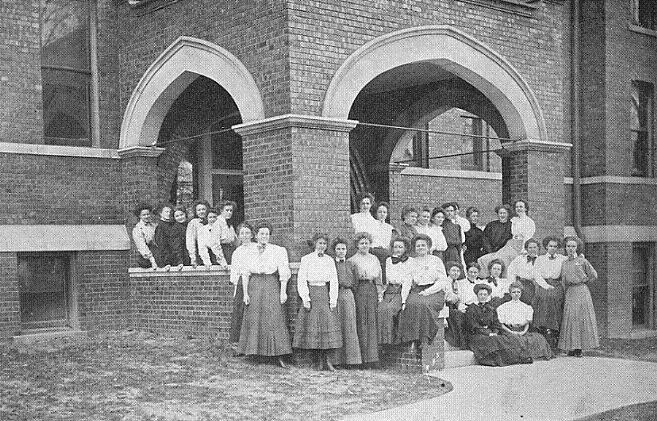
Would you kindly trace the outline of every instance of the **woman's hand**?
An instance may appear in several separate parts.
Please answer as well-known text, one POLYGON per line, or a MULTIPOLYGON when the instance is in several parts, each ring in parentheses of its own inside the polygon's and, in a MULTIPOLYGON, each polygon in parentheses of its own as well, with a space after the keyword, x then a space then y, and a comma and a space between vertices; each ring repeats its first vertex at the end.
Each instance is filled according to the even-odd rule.
POLYGON ((285 304, 285 303, 287 300, 287 295, 285 291, 281 291, 280 294, 280 304, 285 304))
POLYGON ((308 299, 308 301, 303 301, 303 306, 306 311, 310 311, 311 309, 311 303, 308 299))
POLYGON ((335 310, 337 307, 337 302, 331 302, 330 305, 330 310, 335 310))
POLYGON ((406 303, 402 303, 401 310, 402 311, 404 311, 406 307, 406 303))
POLYGON ((418 295, 425 296, 431 295, 431 292, 427 292, 426 288, 425 290, 420 291, 418 294, 418 295))
POLYGON ((245 305, 249 305, 250 301, 250 298, 248 294, 244 294, 243 299, 243 301, 245 305))

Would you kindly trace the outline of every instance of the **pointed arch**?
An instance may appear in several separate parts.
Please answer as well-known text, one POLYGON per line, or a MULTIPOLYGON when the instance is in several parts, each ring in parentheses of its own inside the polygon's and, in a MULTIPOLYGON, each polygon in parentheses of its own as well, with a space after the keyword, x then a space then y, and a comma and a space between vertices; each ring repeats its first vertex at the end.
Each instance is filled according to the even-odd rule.
POLYGON ((494 105, 503 117, 511 138, 548 141, 543 115, 533 91, 515 68, 495 51, 474 38, 450 26, 437 25, 410 28, 384 35, 369 42, 353 53, 338 70, 330 83, 325 96, 322 113, 324 117, 347 119, 352 105, 360 91, 376 77, 389 70, 407 64, 429 61, 435 63, 469 83, 483 93, 494 105))
POLYGON ((260 92, 253 78, 245 66, 236 57, 226 50, 211 42, 190 37, 182 36, 170 45, 150 66, 139 81, 132 94, 125 111, 121 127, 119 148, 123 149, 128 147, 152 145, 157 139, 161 125, 170 107, 183 90, 200 75, 210 78, 219 84, 231 95, 237 106, 243 122, 259 120, 264 119, 264 106, 260 92))

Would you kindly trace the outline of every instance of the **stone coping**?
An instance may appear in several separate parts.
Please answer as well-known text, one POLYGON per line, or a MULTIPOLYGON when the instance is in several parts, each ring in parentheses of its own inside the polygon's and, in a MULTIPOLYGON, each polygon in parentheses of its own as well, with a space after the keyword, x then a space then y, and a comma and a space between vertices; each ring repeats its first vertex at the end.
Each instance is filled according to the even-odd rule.
POLYGON ((471 171, 465 170, 451 170, 415 167, 406 167, 401 170, 401 175, 412 176, 423 176, 434 177, 455 178, 490 180, 502 181, 502 172, 496 172, 471 171))
MULTIPOLYGON (((173 269, 169 271, 165 271, 161 269, 156 270, 133 267, 128 269, 129 278, 178 277, 192 277, 215 276, 230 276, 230 265, 228 268, 224 269, 217 265, 214 265, 207 269, 203 266, 199 266, 195 268, 191 266, 185 266, 179 271, 173 269)), ((290 268, 292 275, 296 275, 298 273, 299 263, 297 262, 290 263, 290 268)))
POLYGON ((130 242, 125 225, 0 225, 0 252, 56 252, 79 251, 119 251, 130 250, 130 242))
POLYGON ((88 147, 64 146, 55 145, 35 144, 0 142, 0 153, 32 155, 55 156, 88 158, 119 159, 120 157, 117 149, 107 149, 88 147))

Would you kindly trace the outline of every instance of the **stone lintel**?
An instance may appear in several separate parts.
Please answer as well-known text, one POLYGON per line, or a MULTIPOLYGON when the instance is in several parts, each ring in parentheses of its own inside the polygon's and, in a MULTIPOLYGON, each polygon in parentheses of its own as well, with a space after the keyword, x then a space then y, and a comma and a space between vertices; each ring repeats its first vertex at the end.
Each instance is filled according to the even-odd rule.
POLYGON ((359 121, 314 116, 308 115, 286 114, 259 120, 240 124, 232 126, 233 131, 243 136, 246 136, 269 131, 292 127, 332 131, 347 132, 351 131, 358 123, 359 121))
POLYGON ((120 158, 145 157, 159 157, 165 150, 165 148, 156 147, 140 146, 132 146, 117 150, 120 158))

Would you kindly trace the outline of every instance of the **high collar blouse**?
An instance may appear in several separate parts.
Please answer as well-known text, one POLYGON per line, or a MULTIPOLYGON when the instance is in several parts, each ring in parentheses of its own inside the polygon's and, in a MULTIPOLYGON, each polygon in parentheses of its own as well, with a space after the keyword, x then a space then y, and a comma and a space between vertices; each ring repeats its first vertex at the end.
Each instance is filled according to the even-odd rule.
POLYGON ((202 220, 199 218, 194 218, 189 221, 187 226, 186 235, 186 247, 190 258, 192 262, 196 262, 197 242, 200 231, 204 225, 202 220))
POLYGON ((500 323, 508 325, 518 325, 523 326, 529 323, 533 320, 533 308, 519 300, 517 301, 511 301, 501 304, 497 309, 498 319, 500 323))
POLYGON ((382 279, 382 271, 380 263, 377 257, 369 253, 364 255, 360 253, 357 253, 348 259, 352 264, 356 280, 372 280, 381 285, 382 279))
POLYGON ((546 254, 538 256, 534 265, 534 267, 536 274, 541 276, 544 279, 558 279, 561 275, 561 270, 563 262, 568 259, 566 256, 557 253, 553 256, 546 254))
POLYGON ((481 283, 485 283, 485 280, 478 279, 473 282, 467 278, 460 279, 456 281, 457 286, 458 290, 457 294, 459 298, 459 303, 467 305, 473 304, 478 302, 478 298, 473 289, 475 285, 481 283))
POLYGON ((414 259, 409 256, 405 262, 400 262, 393 264, 391 256, 386 259, 386 280, 387 284, 400 285, 411 282, 413 278, 414 263, 414 259))
POLYGON ((219 215, 216 220, 215 224, 219 229, 219 239, 222 244, 232 244, 236 242, 237 236, 235 230, 232 226, 229 226, 227 220, 223 216, 219 215))
POLYGON ((230 268, 230 281, 232 285, 237 285, 242 274, 243 268, 248 265, 248 261, 249 262, 253 253, 257 252, 256 244, 253 242, 248 242, 250 243, 243 244, 237 247, 233 253, 230 268))
POLYGON ((253 274, 273 274, 277 272, 280 280, 287 282, 291 276, 287 252, 286 248, 268 242, 263 249, 259 244, 255 244, 254 252, 248 256, 250 261, 242 267, 242 274, 247 277, 253 274))
POLYGON ((507 293, 509 293, 509 288, 510 282, 505 278, 496 278, 489 276, 485 280, 492 289, 491 298, 495 297, 502 298, 507 293))
POLYGON ((529 259, 527 254, 521 254, 512 261, 507 270, 507 277, 510 282, 514 282, 518 278, 532 280, 542 287, 548 289, 548 285, 541 275, 536 270, 536 262, 538 258, 532 263, 531 259, 529 259))
POLYGON ((301 257, 297 279, 297 288, 299 296, 304 302, 310 301, 309 286, 323 286, 329 283, 329 296, 331 307, 336 305, 338 293, 338 280, 336 268, 334 261, 332 257, 324 253, 320 256, 316 251, 301 257))
POLYGON ((371 236, 376 229, 377 222, 370 212, 359 212, 351 215, 351 222, 355 233, 362 232, 368 232, 371 236))
POLYGON ((596 271, 588 261, 582 257, 568 257, 562 264, 561 276, 566 285, 574 285, 586 283, 590 281, 594 281, 597 279, 598 275, 596 271))
POLYGON ((536 229, 534 221, 526 215, 522 216, 515 216, 511 218, 511 231, 514 238, 518 238, 523 240, 523 248, 526 241, 534 236, 536 229))
POLYGON ((411 282, 407 281, 402 284, 402 302, 406 302, 408 296, 413 285, 424 286, 430 286, 427 290, 431 293, 435 293, 440 291, 451 285, 447 277, 444 265, 441 259, 431 254, 421 257, 417 257, 412 261, 411 274, 411 282))
POLYGON ((372 228, 372 232, 369 233, 372 235, 372 247, 377 247, 387 249, 389 248, 392 237, 393 231, 394 230, 393 226, 385 222, 376 220, 371 224, 372 228))
POLYGON ((462 242, 465 242, 465 233, 470 230, 471 226, 470 222, 468 219, 464 218, 459 215, 455 215, 454 222, 460 226, 461 230, 462 242))
POLYGON ((153 256, 148 246, 148 244, 152 243, 154 239, 155 235, 155 230, 157 225, 153 223, 145 223, 140 220, 135 226, 132 231, 133 240, 138 251, 143 258, 149 259, 153 256))

